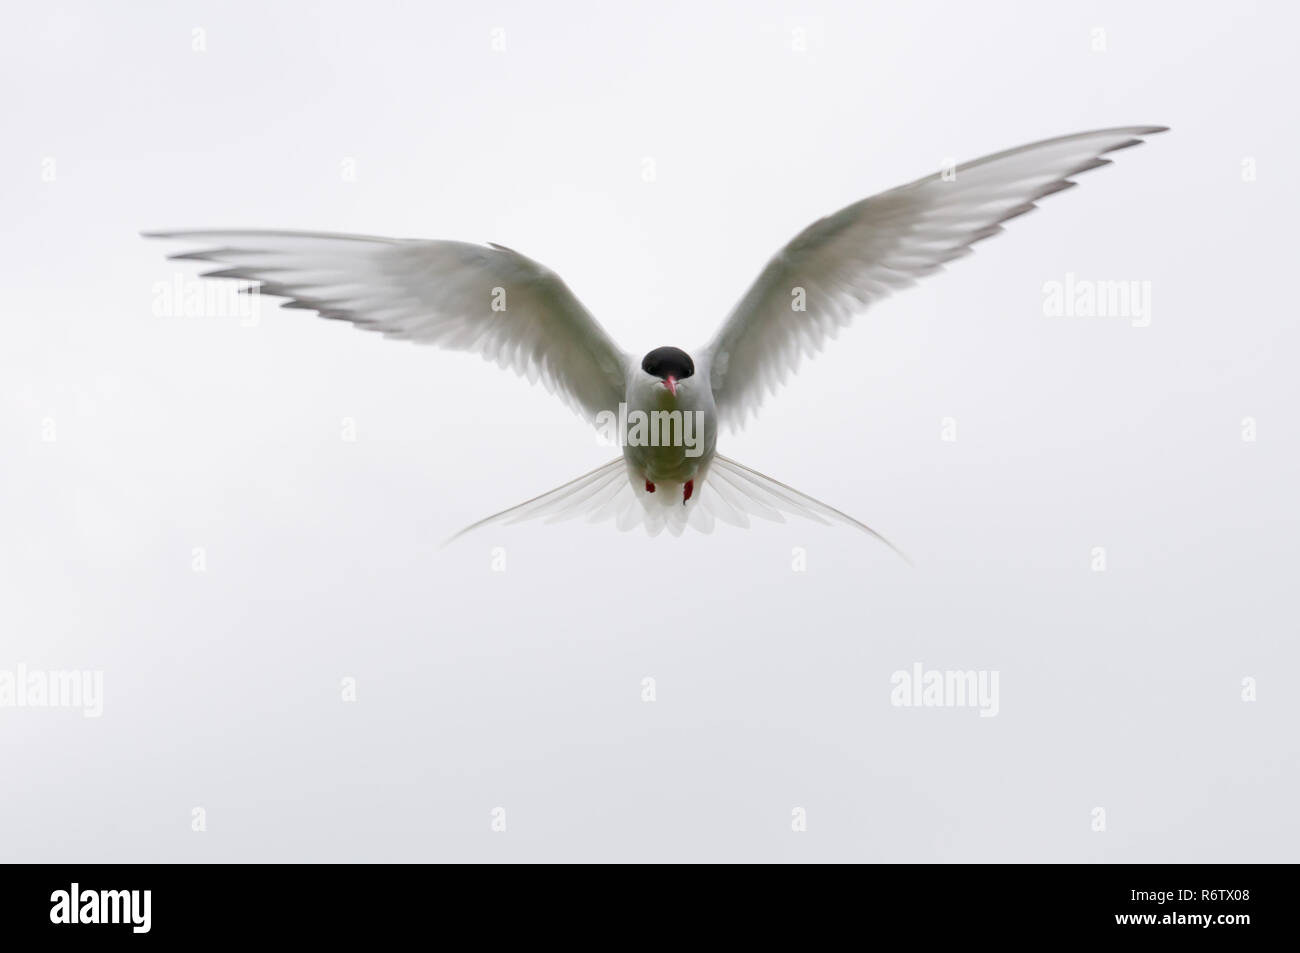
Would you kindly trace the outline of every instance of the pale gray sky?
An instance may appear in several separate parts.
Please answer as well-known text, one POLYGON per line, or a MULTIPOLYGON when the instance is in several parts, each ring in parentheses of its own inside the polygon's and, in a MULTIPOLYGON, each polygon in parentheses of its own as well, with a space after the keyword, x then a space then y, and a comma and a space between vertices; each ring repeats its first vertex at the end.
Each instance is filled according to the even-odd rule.
POLYGON ((75 3, 12 9, 0 49, 6 329, 0 355, 0 669, 102 671, 104 713, 0 707, 0 859, 27 861, 442 860, 1295 861, 1299 842, 1294 584, 1298 552, 1296 322, 1288 285, 1297 208, 1294 11, 1287 3, 865 5, 845 3, 486 4, 75 3), (509 526, 440 550, 455 529, 605 462, 590 429, 552 397, 474 358, 385 340, 265 302, 256 327, 229 315, 156 315, 157 286, 194 275, 135 234, 147 228, 278 227, 501 242, 553 267, 628 350, 702 344, 774 250, 818 216, 956 161, 1072 131, 1145 122, 1172 126, 922 285, 871 309, 721 451, 864 519, 914 557, 915 569, 855 532, 795 523, 655 540, 582 524, 509 526), (999 714, 891 706, 891 674, 920 662, 927 669, 999 672, 999 714), (1045 315, 1045 284, 1074 280, 1150 282, 1150 321, 1045 315), (341 679, 356 678, 356 702, 341 701, 341 679))

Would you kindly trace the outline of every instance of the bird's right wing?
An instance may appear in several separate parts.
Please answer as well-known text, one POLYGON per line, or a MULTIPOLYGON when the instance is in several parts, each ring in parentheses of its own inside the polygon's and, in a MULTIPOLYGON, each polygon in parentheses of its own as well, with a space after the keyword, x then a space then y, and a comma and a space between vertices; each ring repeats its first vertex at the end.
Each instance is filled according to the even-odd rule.
POLYGON ((944 263, 969 253, 973 244, 1002 231, 1001 223, 1032 210, 1039 199, 1074 185, 1070 177, 1109 163, 1102 155, 1141 143, 1141 137, 1164 131, 1163 127, 1146 126, 1107 129, 1045 140, 969 162, 852 204, 806 228, 774 256, 704 350, 720 421, 735 429, 798 367, 804 355, 813 355, 843 326, 871 303, 940 269, 944 263))
POLYGON ((503 246, 306 232, 268 231, 184 231, 145 233, 149 237, 201 242, 202 248, 170 257, 217 263, 222 267, 203 275, 259 282, 261 292, 290 299, 284 307, 304 309, 389 336, 478 354, 547 387, 594 424, 599 411, 615 410, 625 394, 625 377, 629 359, 556 274, 533 260, 503 246))

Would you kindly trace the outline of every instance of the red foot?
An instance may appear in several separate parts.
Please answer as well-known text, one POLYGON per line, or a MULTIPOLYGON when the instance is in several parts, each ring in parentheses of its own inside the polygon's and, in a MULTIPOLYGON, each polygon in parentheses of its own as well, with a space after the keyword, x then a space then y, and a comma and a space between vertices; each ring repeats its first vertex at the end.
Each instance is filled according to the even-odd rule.
POLYGON ((646 492, 651 493, 655 493, 655 484, 647 479, 645 482, 645 488, 646 492))
POLYGON ((688 480, 684 485, 684 491, 683 506, 690 499, 693 493, 693 480, 688 480))

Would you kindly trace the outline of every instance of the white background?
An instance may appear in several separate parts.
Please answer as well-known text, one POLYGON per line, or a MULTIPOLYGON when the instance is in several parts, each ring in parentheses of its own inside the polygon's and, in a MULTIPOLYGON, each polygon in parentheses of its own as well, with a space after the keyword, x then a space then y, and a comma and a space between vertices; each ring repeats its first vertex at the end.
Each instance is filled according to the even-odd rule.
POLYGON ((102 670, 104 713, 0 708, 0 859, 33 861, 428 860, 1296 861, 1300 839, 1296 727, 1297 325, 1292 283, 1297 192, 1293 8, 1287 4, 507 4, 155 3, 9 6, 0 46, 4 303, 0 356, 0 668, 102 670), (656 540, 580 524, 505 527, 440 550, 455 529, 605 462, 587 425, 551 397, 475 358, 389 341, 266 302, 256 328, 227 316, 156 316, 154 284, 193 274, 141 228, 276 227, 502 242, 554 268, 628 350, 701 345, 773 251, 816 216, 960 160, 1070 131, 1147 122, 1172 126, 922 285, 871 309, 721 450, 875 525, 916 559, 914 570, 859 533, 800 522, 656 540), (928 668, 999 671, 1001 713, 891 707, 889 675, 920 661, 928 668), (1151 281, 1152 323, 1044 316, 1043 285, 1069 273, 1085 279, 1151 281), (342 678, 357 679, 357 702, 340 701, 342 678), (505 547, 507 571, 491 572, 491 547, 505 547), (807 550, 808 571, 792 572, 792 547, 807 550), (808 832, 791 832, 793 808, 806 809, 808 832), (940 440, 942 418, 955 418, 958 440, 940 440), (642 702, 642 678, 656 679, 657 702, 642 702))

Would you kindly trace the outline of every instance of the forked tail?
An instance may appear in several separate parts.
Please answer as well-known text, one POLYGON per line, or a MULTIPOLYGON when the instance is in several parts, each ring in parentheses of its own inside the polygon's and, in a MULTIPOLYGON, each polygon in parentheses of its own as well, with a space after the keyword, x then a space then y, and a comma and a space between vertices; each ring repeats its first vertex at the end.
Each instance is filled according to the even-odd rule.
POLYGON ((619 491, 627 482, 625 461, 621 457, 541 495, 482 519, 460 530, 444 542, 443 547, 477 529, 494 524, 510 524, 532 519, 545 518, 549 523, 582 515, 600 517, 604 505, 622 495, 619 491))
POLYGON ((688 527, 708 534, 717 522, 748 528, 751 516, 783 523, 787 514, 830 525, 836 523, 852 526, 876 538, 910 565, 912 560, 879 533, 847 514, 725 456, 715 455, 697 477, 694 497, 683 506, 680 495, 669 492, 646 493, 643 479, 631 473, 621 457, 541 495, 472 524, 448 539, 444 546, 474 530, 493 524, 508 524, 539 518, 551 522, 579 518, 594 523, 612 519, 621 531, 642 527, 652 536, 665 530, 678 536, 688 527))

